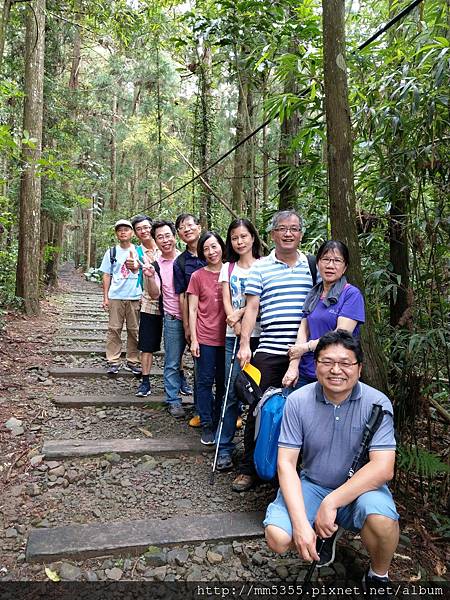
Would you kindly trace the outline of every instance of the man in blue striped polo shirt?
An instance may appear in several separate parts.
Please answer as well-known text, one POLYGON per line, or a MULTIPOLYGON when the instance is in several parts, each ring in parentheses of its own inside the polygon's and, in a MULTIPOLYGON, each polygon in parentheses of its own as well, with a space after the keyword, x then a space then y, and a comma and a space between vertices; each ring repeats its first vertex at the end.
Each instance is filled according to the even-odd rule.
MULTIPOLYGON (((275 248, 268 256, 254 263, 247 280, 245 291, 247 302, 241 328, 240 348, 238 358, 242 367, 251 360, 253 365, 261 371, 261 380, 260 387, 263 392, 269 387, 281 387, 282 378, 289 365, 288 347, 295 342, 301 319, 303 303, 313 283, 307 257, 298 249, 302 236, 302 219, 294 210, 279 211, 273 216, 270 229, 275 248), (259 345, 252 359, 250 347, 250 337, 259 312, 261 320, 261 335, 259 345)), ((253 414, 253 407, 250 407, 244 434, 244 455, 239 468, 239 473, 232 485, 233 490, 240 492, 250 489, 255 482, 255 470, 253 462, 255 420, 253 414)))

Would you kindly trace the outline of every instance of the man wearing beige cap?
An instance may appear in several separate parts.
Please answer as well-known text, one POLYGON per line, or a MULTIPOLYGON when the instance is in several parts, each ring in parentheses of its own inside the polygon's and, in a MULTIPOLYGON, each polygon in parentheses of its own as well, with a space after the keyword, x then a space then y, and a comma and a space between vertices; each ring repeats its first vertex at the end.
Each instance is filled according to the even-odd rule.
POLYGON ((106 343, 106 357, 108 364, 108 376, 117 374, 121 366, 121 334, 124 322, 126 322, 127 340, 127 347, 125 368, 132 371, 136 376, 141 374, 138 346, 139 312, 142 290, 139 278, 138 259, 135 248, 131 241, 133 234, 132 224, 127 220, 121 219, 115 223, 114 228, 119 243, 106 251, 99 269, 103 272, 103 307, 109 314, 108 329, 106 343), (127 260, 132 258, 136 265, 135 273, 127 267, 127 260))

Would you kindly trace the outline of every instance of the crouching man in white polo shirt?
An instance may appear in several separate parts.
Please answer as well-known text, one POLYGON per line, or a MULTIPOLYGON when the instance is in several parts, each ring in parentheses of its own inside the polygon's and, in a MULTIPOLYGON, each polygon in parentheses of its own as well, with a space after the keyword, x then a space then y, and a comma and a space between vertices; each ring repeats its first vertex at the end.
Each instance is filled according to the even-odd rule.
MULTIPOLYGON (((363 581, 367 589, 388 587, 388 570, 399 539, 398 514, 391 494, 386 484, 393 477, 396 445, 394 433, 392 404, 384 394, 359 381, 362 367, 363 355, 359 341, 346 331, 338 330, 327 334, 320 339, 314 354, 318 381, 293 392, 286 401, 278 447, 278 473, 280 488, 276 500, 269 505, 264 523, 268 545, 275 552, 282 553, 290 548, 295 549, 305 561, 320 560, 315 547, 317 536, 323 539, 330 538, 340 526, 348 530, 361 533, 361 538, 370 558, 370 564, 363 581), (381 404, 384 413, 383 418, 369 445, 368 461, 349 480, 347 474, 358 451, 366 424, 371 414, 373 404, 381 404), (297 461, 300 451, 302 455, 301 473, 297 473, 297 461)), ((334 559, 334 543, 327 550, 334 559)))

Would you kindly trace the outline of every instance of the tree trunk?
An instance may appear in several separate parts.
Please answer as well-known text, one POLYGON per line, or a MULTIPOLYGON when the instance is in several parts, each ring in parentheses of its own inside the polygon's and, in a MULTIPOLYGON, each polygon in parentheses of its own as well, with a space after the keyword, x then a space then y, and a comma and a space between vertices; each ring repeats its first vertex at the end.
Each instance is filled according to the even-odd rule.
POLYGON ((9 21, 10 11, 12 3, 12 0, 3 0, 2 5, 0 16, 0 74, 2 69, 3 63, 3 59, 5 43, 7 29, 9 21))
POLYGON ((163 160, 162 151, 162 107, 161 98, 160 75, 160 65, 159 42, 158 37, 156 37, 156 82, 157 104, 157 133, 158 137, 157 158, 158 195, 159 209, 162 210, 162 199, 163 195, 162 180, 163 160))
MULTIPOLYGON (((201 61, 200 80, 200 117, 199 121, 200 129, 200 143, 199 147, 200 153, 200 157, 199 172, 203 171, 209 164, 210 160, 211 128, 210 130, 211 116, 211 49, 205 48, 201 61)), ((211 224, 211 195, 206 187, 201 187, 200 215, 200 221, 203 228, 209 228, 211 224)), ((209 185, 209 173, 204 174, 204 179, 209 185)))
MULTIPOLYGON (((410 191, 410 182, 398 163, 393 164, 392 177, 396 174, 391 190, 391 201, 389 215, 389 242, 390 262, 392 266, 392 281, 393 287, 390 293, 390 324, 393 328, 398 326, 409 306, 408 297, 408 291, 410 279, 408 235, 408 219, 410 191)), ((394 27, 388 34, 389 43, 394 43, 396 38, 403 36, 394 27)), ((397 2, 389 1, 389 18, 393 18, 399 7, 397 2)), ((394 152, 394 146, 390 149, 394 152)), ((394 140, 393 146, 397 145, 394 140)), ((410 321, 406 320, 405 325, 410 321)), ((403 134, 398 132, 399 136, 403 134)))
POLYGON ((85 248, 86 266, 86 270, 90 269, 92 262, 92 257, 91 253, 92 249, 92 238, 93 216, 93 210, 94 209, 90 208, 85 210, 87 226, 86 224, 86 244, 85 248))
MULTIPOLYGON (((343 241, 349 248, 351 262, 347 273, 350 281, 360 288, 364 294, 364 284, 357 232, 353 169, 352 138, 345 57, 345 0, 322 0, 324 41, 324 72, 327 137, 328 189, 330 205, 330 217, 333 238, 343 241)), ((385 391, 387 387, 387 373, 383 355, 379 350, 374 335, 370 314, 366 307, 367 317, 365 325, 362 329, 362 341, 365 353, 364 379, 378 389, 385 391)))
POLYGON ((409 189, 405 181, 405 188, 393 191, 394 197, 391 198, 391 204, 389 216, 389 235, 390 261, 392 265, 394 287, 390 295, 390 323, 392 327, 398 326, 403 316, 409 307, 408 295, 408 291, 410 279, 409 258, 408 241, 408 229, 409 189))
POLYGON ((116 134, 118 103, 118 99, 115 93, 112 100, 112 114, 111 127, 110 150, 110 208, 112 212, 117 211, 117 157, 116 134))
POLYGON ((33 148, 26 145, 22 146, 21 162, 24 166, 20 182, 19 205, 19 247, 16 277, 16 294, 23 299, 25 312, 30 315, 38 314, 40 309, 39 304, 40 222, 41 192, 41 180, 37 173, 37 161, 41 158, 42 145, 43 95, 45 39, 45 0, 34 0, 27 11, 26 18, 25 62, 24 88, 25 92, 23 127, 36 142, 33 148))
POLYGON ((79 80, 78 78, 81 60, 81 39, 80 30, 77 26, 74 33, 73 51, 71 67, 71 71, 68 85, 70 89, 77 89, 79 85, 79 80))
MULTIPOLYGON (((234 164, 232 186, 232 208, 237 214, 242 214, 243 206, 243 181, 246 165, 246 148, 247 144, 243 144, 234 151, 234 164)), ((235 144, 245 137, 247 129, 246 125, 247 121, 247 102, 248 86, 243 74, 238 74, 238 99, 236 119, 236 131, 235 144)))
MULTIPOLYGON (((263 213, 267 210, 269 198, 269 152, 267 136, 267 127, 265 126, 262 131, 262 172, 263 170, 262 179, 262 193, 261 208, 263 213)), ((267 95, 267 76, 264 74, 263 91, 263 122, 267 121, 267 114, 264 108, 267 95)))
MULTIPOLYGON (((250 216, 250 217, 254 222, 256 200, 255 183, 255 138, 253 137, 245 144, 246 148, 247 162, 246 169, 245 192, 246 201, 245 214, 250 216)), ((253 94, 251 84, 251 80, 249 79, 247 98, 247 130, 246 135, 254 130, 254 105, 253 94)))
MULTIPOLYGON (((300 121, 298 111, 294 111, 291 115, 285 116, 281 126, 281 131, 279 151, 279 164, 278 168, 279 178, 279 210, 283 210, 296 208, 298 196, 298 187, 296 179, 296 173, 299 166, 299 151, 292 147, 294 140, 298 133, 300 121)), ((297 96, 299 92, 299 88, 296 73, 289 73, 284 83, 284 93, 297 96)), ((290 53, 296 55, 298 52, 298 38, 293 38, 288 49, 290 53)), ((289 17, 295 19, 295 15, 291 9, 289 12, 289 17)))

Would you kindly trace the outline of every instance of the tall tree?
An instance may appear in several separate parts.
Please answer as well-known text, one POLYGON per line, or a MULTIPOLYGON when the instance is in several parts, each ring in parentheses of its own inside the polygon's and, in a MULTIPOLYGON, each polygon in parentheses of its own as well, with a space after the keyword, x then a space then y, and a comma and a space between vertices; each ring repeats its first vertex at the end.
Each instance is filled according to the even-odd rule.
POLYGON ((20 184, 19 207, 19 250, 16 277, 16 295, 23 299, 25 311, 31 315, 39 313, 40 234, 41 180, 37 170, 42 151, 43 95, 45 40, 45 0, 35 0, 30 3, 26 15, 25 64, 24 89, 25 93, 23 121, 23 129, 34 142, 23 144, 21 156, 23 167, 20 184))
MULTIPOLYGON (((299 151, 295 144, 295 139, 298 133, 300 120, 298 110, 294 109, 291 113, 285 115, 281 124, 278 171, 279 191, 279 209, 283 210, 296 207, 298 192, 298 186, 296 178, 296 170, 299 165, 299 151)), ((297 73, 297 68, 286 74, 284 82, 284 93, 287 95, 297 96, 299 92, 299 87, 297 73)), ((290 42, 289 53, 295 56, 297 52, 299 40, 295 35, 290 42)), ((290 19, 295 19, 295 14, 291 6, 288 15, 290 19)))
POLYGON ((9 22, 10 8, 11 10, 12 0, 3 0, 0 4, 1 8, 0 11, 0 73, 2 68, 3 58, 5 43, 7 27, 9 22))
MULTIPOLYGON (((326 110, 327 134, 328 193, 329 197, 332 237, 343 241, 348 246, 351 258, 348 274, 351 281, 363 291, 364 286, 357 230, 353 169, 353 153, 352 136, 345 55, 345 0, 322 0, 323 17, 325 105, 326 110)), ((361 334, 366 355, 365 368, 365 379, 379 389, 387 390, 387 374, 382 355, 375 341, 369 315, 361 334)))

